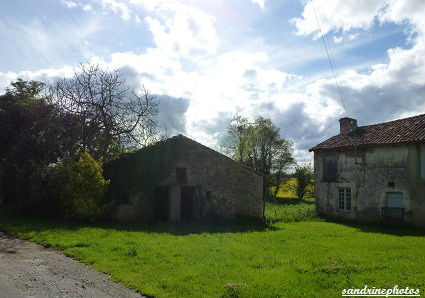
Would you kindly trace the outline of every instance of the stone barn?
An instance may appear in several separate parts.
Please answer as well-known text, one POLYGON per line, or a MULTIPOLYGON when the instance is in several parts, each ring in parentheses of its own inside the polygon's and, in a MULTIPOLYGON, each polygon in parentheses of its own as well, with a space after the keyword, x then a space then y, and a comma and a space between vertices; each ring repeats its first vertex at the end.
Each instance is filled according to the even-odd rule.
POLYGON ((379 124, 358 127, 356 119, 346 118, 340 119, 340 133, 310 149, 314 154, 314 185, 316 208, 319 214, 362 221, 381 222, 395 224, 408 223, 415 226, 425 228, 425 114, 379 124))
POLYGON ((125 154, 117 159, 104 164, 104 176, 111 181, 107 197, 110 207, 110 216, 119 221, 165 221, 208 220, 218 218, 227 218, 232 219, 238 216, 262 218, 263 214, 263 177, 260 173, 229 158, 183 135, 179 135, 131 153, 125 154))

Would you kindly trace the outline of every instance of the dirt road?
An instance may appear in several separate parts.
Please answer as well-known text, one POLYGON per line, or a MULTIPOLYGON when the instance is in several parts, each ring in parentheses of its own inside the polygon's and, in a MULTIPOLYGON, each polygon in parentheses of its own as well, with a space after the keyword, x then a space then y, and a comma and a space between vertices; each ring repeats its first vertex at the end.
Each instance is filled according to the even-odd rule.
POLYGON ((37 244, 12 238, 0 232, 0 298, 29 297, 143 297, 137 293, 128 289, 123 288, 120 284, 110 281, 107 276, 50 248, 46 248, 37 244))

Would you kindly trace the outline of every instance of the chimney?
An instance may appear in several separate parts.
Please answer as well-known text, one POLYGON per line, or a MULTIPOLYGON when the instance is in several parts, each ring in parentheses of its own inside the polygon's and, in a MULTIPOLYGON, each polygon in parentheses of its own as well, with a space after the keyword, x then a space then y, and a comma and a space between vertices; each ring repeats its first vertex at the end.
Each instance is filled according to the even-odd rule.
POLYGON ((339 118, 340 126, 340 134, 347 134, 353 131, 357 128, 357 120, 352 118, 345 117, 340 119, 339 118))

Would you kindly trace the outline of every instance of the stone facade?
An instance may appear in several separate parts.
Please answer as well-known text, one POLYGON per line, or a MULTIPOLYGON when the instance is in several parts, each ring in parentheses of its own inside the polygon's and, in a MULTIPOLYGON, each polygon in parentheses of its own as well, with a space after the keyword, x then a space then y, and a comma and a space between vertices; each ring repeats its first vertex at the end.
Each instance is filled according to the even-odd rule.
MULTIPOLYGON (((425 229, 425 142, 421 140, 396 144, 363 144, 339 148, 334 144, 341 144, 344 137, 342 128, 347 128, 341 126, 341 134, 326 141, 311 149, 314 153, 314 187, 317 212, 322 215, 368 222, 385 222, 385 220, 396 220, 390 223, 397 224, 405 223, 425 229)), ((370 129, 377 130, 377 126, 370 129)), ((366 126, 365 131, 370 130, 366 126)))
POLYGON ((420 227, 425 227, 425 180, 419 178, 419 144, 402 144, 389 146, 378 146, 355 150, 314 152, 314 172, 316 208, 319 214, 371 222, 382 222, 382 207, 386 207, 389 194, 399 194, 403 197, 404 222, 420 227), (325 159, 331 157, 337 161, 337 176, 336 181, 325 181, 324 174, 325 159), (351 210, 345 210, 339 207, 339 189, 351 189, 351 210))
MULTIPOLYGON (((263 218, 263 177, 252 169, 239 164, 227 157, 184 136, 180 135, 164 141, 168 147, 173 148, 174 142, 185 149, 176 155, 171 162, 166 164, 167 172, 162 179, 143 191, 138 190, 137 186, 131 189, 135 189, 128 196, 128 201, 118 206, 114 216, 119 220, 123 221, 144 220, 140 217, 156 220, 169 220, 173 221, 188 220, 198 220, 220 218, 233 218, 240 216, 263 218), (145 198, 149 194, 153 194, 151 205, 137 203, 141 198, 145 198), (138 212, 140 208, 145 210, 138 212)), ((163 146, 162 142, 153 146, 163 146)), ((115 180, 111 179, 111 186, 115 180)), ((119 164, 119 159, 114 165, 119 164)), ((155 175, 154 171, 151 175, 155 175)))

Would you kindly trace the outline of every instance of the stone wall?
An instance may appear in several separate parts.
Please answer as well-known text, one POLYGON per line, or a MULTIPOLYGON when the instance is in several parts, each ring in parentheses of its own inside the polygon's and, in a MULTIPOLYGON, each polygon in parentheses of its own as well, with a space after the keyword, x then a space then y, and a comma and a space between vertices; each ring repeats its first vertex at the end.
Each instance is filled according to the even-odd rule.
POLYGON ((377 146, 345 151, 317 151, 314 155, 314 166, 315 195, 317 211, 322 214, 364 221, 381 222, 381 207, 385 206, 386 193, 402 193, 405 212, 405 222, 425 228, 425 181, 418 178, 418 144, 377 146), (337 182, 328 182, 323 180, 323 158, 333 155, 337 160, 337 182), (352 206, 351 211, 338 210, 338 194, 339 188, 351 188, 351 202, 352 206))
MULTIPOLYGON (((197 191, 198 207, 197 213, 199 218, 209 218, 215 216, 231 218, 239 215, 260 218, 262 217, 263 193, 263 178, 251 170, 246 169, 232 160, 204 146, 200 145, 191 147, 181 158, 174 167, 183 167, 187 169, 187 185, 196 186, 197 191)), ((175 171, 170 180, 176 180, 175 171)))

